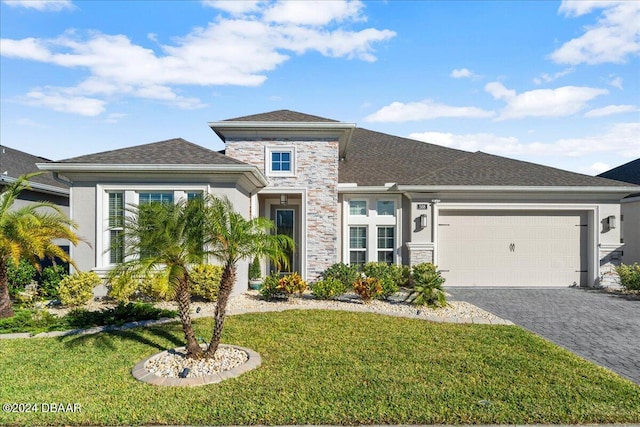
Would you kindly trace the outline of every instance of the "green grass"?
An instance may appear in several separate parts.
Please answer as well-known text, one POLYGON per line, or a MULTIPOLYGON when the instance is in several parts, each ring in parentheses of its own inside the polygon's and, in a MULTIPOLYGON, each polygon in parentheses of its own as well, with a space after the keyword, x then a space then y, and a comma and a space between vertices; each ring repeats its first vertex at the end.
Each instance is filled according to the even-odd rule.
MULTIPOLYGON (((295 310, 284 312, 228 317, 222 341, 252 348, 262 354, 262 367, 225 382, 196 388, 160 388, 136 381, 129 373, 135 363, 162 350, 183 344, 179 323, 150 328, 56 339, 0 340, 0 403, 25 403, 52 402, 82 405, 80 413, 0 413, 0 425, 66 424, 105 425, 166 424, 405 424, 514 423, 518 424, 640 422, 640 387, 517 327, 443 324, 364 313, 295 310)), ((209 338, 211 318, 195 322, 199 335, 209 338)))

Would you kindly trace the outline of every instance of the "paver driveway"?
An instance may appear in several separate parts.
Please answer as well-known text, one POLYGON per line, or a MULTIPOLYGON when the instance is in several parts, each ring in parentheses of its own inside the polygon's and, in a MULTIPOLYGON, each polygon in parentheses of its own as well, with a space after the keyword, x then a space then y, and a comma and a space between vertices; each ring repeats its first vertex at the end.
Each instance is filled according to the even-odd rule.
POLYGON ((598 291, 575 288, 549 289, 514 289, 478 288, 446 288, 455 300, 466 301, 532 331, 579 355, 611 370, 635 382, 640 385, 640 301, 598 291))

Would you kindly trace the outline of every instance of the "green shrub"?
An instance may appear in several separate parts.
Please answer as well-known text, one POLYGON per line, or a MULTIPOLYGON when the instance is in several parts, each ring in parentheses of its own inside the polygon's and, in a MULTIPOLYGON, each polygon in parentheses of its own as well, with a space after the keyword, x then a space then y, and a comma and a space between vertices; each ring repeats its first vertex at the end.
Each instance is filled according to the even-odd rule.
POLYGON ((362 271, 367 277, 374 277, 378 279, 382 288, 382 292, 376 298, 388 299, 391 296, 398 292, 399 288, 398 282, 399 278, 395 266, 382 262, 373 262, 364 264, 362 271))
POLYGON ((128 303, 140 289, 141 285, 141 281, 130 274, 120 274, 116 276, 109 277, 109 289, 108 296, 113 299, 119 302, 128 303))
POLYGON ((40 278, 39 288, 38 292, 41 297, 49 299, 57 299, 59 295, 58 287, 61 280, 68 275, 67 267, 62 265, 53 265, 43 269, 40 278))
POLYGON ((17 267, 11 259, 7 263, 7 275, 10 295, 15 298, 18 293, 24 291, 26 286, 33 282, 37 272, 36 268, 25 259, 21 259, 17 267))
POLYGON ((334 278, 328 278, 317 282, 312 285, 312 293, 316 298, 321 299, 330 299, 338 297, 346 292, 347 288, 342 282, 334 278))
POLYGON ((195 266, 191 271, 189 277, 192 295, 203 299, 207 301, 216 301, 218 295, 223 269, 220 265, 201 264, 195 266))
POLYGON ((175 294, 175 290, 173 286, 171 286, 167 278, 167 274, 161 271, 141 279, 139 287, 140 293, 153 301, 169 301, 173 300, 175 294))
POLYGON ((261 275, 261 268, 260 263, 258 258, 254 258, 254 260, 250 263, 248 272, 250 281, 251 280, 255 280, 260 279, 261 275))
POLYGON ((396 283, 401 287, 407 287, 411 286, 411 268, 406 265, 392 265, 392 274, 394 275, 396 283))
POLYGON ((621 284, 626 290, 640 290, 640 265, 636 263, 632 265, 628 265, 622 264, 615 268, 620 278, 621 284))
POLYGON ((66 321, 69 326, 75 328, 88 328, 96 326, 114 325, 119 326, 125 323, 142 320, 156 320, 162 318, 174 318, 178 313, 174 310, 168 310, 156 308, 152 304, 135 302, 133 303, 120 303, 115 307, 98 311, 90 311, 82 309, 77 309, 70 311, 66 317, 66 321))
POLYGON ((353 288, 356 293, 360 296, 364 303, 368 303, 372 299, 379 298, 382 294, 383 290, 381 285, 380 280, 374 277, 368 277, 362 278, 362 277, 353 282, 353 288))
POLYGON ((344 285, 346 289, 350 289, 355 281, 361 277, 361 273, 356 266, 352 265, 347 265, 343 263, 336 263, 331 266, 321 274, 323 279, 335 279, 339 281, 344 285))
POLYGON ((307 288, 307 284, 298 273, 294 273, 281 277, 277 273, 273 273, 265 279, 262 287, 260 290, 261 295, 266 299, 269 300, 275 297, 281 297, 288 298, 295 293, 302 294, 307 288))
POLYGON ((92 271, 88 272, 77 272, 62 279, 59 284, 59 294, 60 300, 63 305, 72 306, 82 305, 90 300, 93 296, 93 288, 101 283, 101 280, 95 272, 92 271))
POLYGON ((446 281, 437 270, 436 266, 430 263, 422 263, 414 266, 412 271, 413 275, 412 279, 413 285, 412 292, 407 296, 405 300, 410 302, 415 305, 422 306, 426 305, 436 307, 442 307, 446 306, 446 295, 441 285, 446 281))
POLYGON ((16 310, 14 316, 7 318, 0 319, 0 333, 35 332, 48 331, 54 329, 64 329, 65 321, 51 314, 46 310, 16 310))

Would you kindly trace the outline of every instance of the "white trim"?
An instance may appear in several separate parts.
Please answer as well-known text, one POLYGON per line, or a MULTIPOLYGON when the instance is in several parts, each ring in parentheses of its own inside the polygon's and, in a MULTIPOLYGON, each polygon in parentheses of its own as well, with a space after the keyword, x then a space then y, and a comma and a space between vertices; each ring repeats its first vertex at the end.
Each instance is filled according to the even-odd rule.
POLYGON ((580 193, 596 193, 600 192, 607 193, 632 193, 638 191, 638 186, 509 186, 511 185, 499 186, 469 185, 436 185, 432 186, 412 185, 398 185, 397 190, 405 192, 478 192, 486 191, 489 192, 532 192, 559 193, 563 192, 580 193))
POLYGON ((481 204, 463 203, 452 203, 441 202, 433 204, 433 238, 435 247, 433 256, 434 258, 434 264, 438 265, 439 247, 438 225, 439 221, 440 211, 523 211, 551 212, 556 211, 577 211, 586 213, 589 230, 586 244, 591 247, 587 247, 587 261, 588 265, 587 280, 587 286, 591 287, 595 285, 600 275, 600 259, 599 252, 600 246, 598 221, 599 217, 599 205, 595 204, 542 204, 520 203, 485 203, 481 204))
POLYGON ((640 202, 640 195, 635 195, 635 196, 624 198, 621 201, 622 204, 629 203, 640 202))
MULTIPOLYGON (((39 183, 29 180, 25 182, 28 186, 27 190, 37 191, 39 192, 56 195, 69 196, 70 192, 69 189, 67 189, 46 184, 39 183)), ((6 182, 7 184, 11 184, 17 181, 19 179, 4 175, 0 175, 0 182, 6 182)))

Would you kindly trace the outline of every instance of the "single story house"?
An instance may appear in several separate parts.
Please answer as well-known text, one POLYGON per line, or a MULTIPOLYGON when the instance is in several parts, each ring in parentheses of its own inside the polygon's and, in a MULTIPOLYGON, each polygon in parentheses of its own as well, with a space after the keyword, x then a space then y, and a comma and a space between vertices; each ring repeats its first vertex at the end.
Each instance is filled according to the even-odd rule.
MULTIPOLYGON (((636 263, 640 263, 640 190, 635 193, 626 197, 621 200, 621 240, 624 244, 624 248, 622 258, 622 262, 629 265, 636 263)), ((617 167, 601 174, 598 176, 625 182, 640 185, 640 158, 617 167)))
MULTIPOLYGON (((158 200, 173 201, 205 193, 229 197, 237 211, 249 217, 260 215, 275 221, 278 232, 290 235, 298 245, 291 255, 291 270, 312 281, 334 262, 357 264, 374 261, 411 265, 422 262, 436 263, 450 286, 596 286, 602 284, 611 268, 621 260, 620 230, 615 225, 620 216, 620 198, 637 191, 639 187, 611 180, 574 173, 479 152, 472 153, 367 130, 348 123, 287 110, 282 110, 208 123, 225 145, 224 152, 216 152, 179 138, 41 164, 39 167, 67 180, 71 190, 71 216, 80 226, 80 232, 91 244, 72 248, 72 256, 80 269, 106 273, 123 255, 110 250, 112 240, 123 231, 109 219, 117 216, 126 204, 158 200)), ((242 264, 234 293, 247 289, 247 266, 242 264)))

